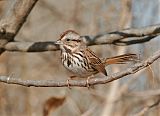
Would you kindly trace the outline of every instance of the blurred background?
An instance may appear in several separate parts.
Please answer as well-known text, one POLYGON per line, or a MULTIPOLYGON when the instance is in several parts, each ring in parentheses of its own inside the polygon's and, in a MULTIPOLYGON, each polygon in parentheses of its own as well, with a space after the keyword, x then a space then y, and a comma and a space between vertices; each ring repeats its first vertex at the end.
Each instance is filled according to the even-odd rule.
MULTIPOLYGON (((150 109, 148 107, 160 99, 159 95, 149 95, 144 91, 159 89, 160 81, 159 73, 160 71, 160 62, 157 61, 148 68, 139 72, 108 84, 100 85, 96 85, 94 89, 74 87, 72 89, 64 88, 47 88, 31 87, 29 88, 16 85, 8 85, 0 82, 0 116, 41 116, 46 115, 53 116, 117 116, 140 115, 145 114, 145 116, 160 116, 160 104, 150 109)), ((127 28, 148 26, 160 23, 160 0, 39 0, 33 9, 26 22, 23 26, 18 34, 15 38, 16 41, 54 41, 59 39, 61 33, 69 29, 75 30, 82 35, 96 35, 102 32, 110 32, 127 28)), ((35 53, 11 52, 5 52, 0 57, 0 75, 8 75, 12 74, 14 78, 20 78, 26 80, 30 79, 33 80, 47 80, 51 79, 56 80, 61 80, 68 79, 69 74, 62 65, 60 59, 60 51, 35 53)), ((157 37, 146 43, 127 46, 103 45, 89 46, 99 57, 109 57, 127 53, 137 53, 143 61, 150 56, 160 48, 160 38, 157 37)), ((110 74, 124 70, 133 64, 129 64, 127 65, 114 65, 106 67, 106 69, 110 74)), ((1 15, 7 3, 7 0, 0 1, 0 13, 1 15)), ((101 77, 103 75, 96 75, 101 77)))

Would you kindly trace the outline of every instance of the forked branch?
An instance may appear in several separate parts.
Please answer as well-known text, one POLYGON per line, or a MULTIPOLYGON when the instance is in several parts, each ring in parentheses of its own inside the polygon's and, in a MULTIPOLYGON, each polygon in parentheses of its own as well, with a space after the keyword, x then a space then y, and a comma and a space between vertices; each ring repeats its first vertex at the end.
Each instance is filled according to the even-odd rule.
POLYGON ((14 37, 15 37, 26 20, 29 14, 34 6, 38 0, 8 0, 6 4, 8 5, 4 11, 3 15, 0 20, 0 54, 4 52, 5 48, 4 50, 5 45, 9 42, 14 41, 14 37))

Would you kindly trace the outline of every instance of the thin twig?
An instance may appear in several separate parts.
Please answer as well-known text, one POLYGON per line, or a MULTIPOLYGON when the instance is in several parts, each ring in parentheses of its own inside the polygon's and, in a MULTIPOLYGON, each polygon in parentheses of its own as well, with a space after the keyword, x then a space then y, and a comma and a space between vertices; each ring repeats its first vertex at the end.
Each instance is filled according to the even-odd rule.
MULTIPOLYGON (((160 58, 160 50, 158 51, 152 56, 146 60, 139 63, 137 63, 133 66, 125 70, 111 75, 103 78, 93 78, 89 80, 89 85, 101 84, 105 84, 121 78, 125 77, 125 76, 133 74, 147 67, 153 63, 155 61, 160 58)), ((67 81, 63 81, 47 80, 23 80, 19 78, 16 78, 10 77, 9 80, 7 76, 0 76, 0 82, 3 82, 9 84, 13 84, 25 86, 30 87, 30 86, 39 87, 68 87, 68 85, 67 81)), ((70 86, 74 86, 85 87, 87 86, 86 80, 70 80, 69 83, 70 86)))
MULTIPOLYGON (((147 42, 151 40, 157 36, 160 35, 160 25, 153 25, 155 26, 151 26, 140 28, 135 28, 127 29, 119 31, 116 31, 108 33, 102 33, 97 35, 93 37, 89 36, 82 36, 87 45, 95 45, 106 44, 123 45, 129 45, 141 43, 147 42)), ((6 51, 11 51, 28 52, 39 52, 50 51, 54 51, 59 50, 59 47, 54 44, 56 42, 52 41, 47 41, 43 42, 10 42, 3 47, 6 51)))
POLYGON ((160 102, 160 97, 156 102, 151 105, 149 105, 145 107, 139 112, 131 116, 142 116, 149 110, 154 107, 158 106, 160 102))

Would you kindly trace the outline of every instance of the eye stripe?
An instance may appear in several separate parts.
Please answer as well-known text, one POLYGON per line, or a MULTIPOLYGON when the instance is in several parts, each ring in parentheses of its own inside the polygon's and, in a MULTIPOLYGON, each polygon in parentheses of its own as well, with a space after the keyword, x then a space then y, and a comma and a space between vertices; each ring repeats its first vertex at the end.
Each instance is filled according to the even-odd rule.
POLYGON ((74 40, 76 39, 72 40, 72 41, 81 42, 81 40, 74 40))

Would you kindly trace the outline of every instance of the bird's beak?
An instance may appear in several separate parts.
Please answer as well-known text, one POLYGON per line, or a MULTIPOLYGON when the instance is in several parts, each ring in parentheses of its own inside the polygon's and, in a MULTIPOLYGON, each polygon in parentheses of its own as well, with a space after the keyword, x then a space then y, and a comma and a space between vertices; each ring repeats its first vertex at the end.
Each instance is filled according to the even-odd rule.
POLYGON ((59 40, 58 40, 54 43, 57 45, 62 45, 63 43, 59 40))

